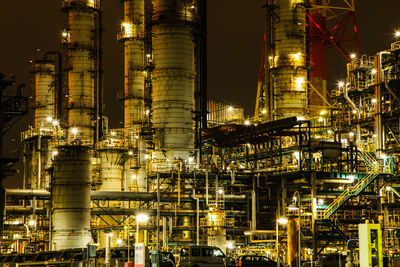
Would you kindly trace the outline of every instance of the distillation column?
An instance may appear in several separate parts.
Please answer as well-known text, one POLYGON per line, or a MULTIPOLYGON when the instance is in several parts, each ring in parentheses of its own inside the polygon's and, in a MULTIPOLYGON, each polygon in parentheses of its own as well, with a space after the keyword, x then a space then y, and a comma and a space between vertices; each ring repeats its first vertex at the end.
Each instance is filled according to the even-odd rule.
POLYGON ((80 139, 84 145, 93 145, 94 141, 96 115, 96 109, 95 102, 96 92, 97 70, 97 51, 98 47, 96 46, 98 33, 99 31, 96 26, 97 13, 99 12, 99 0, 65 0, 62 9, 68 13, 68 23, 67 32, 63 33, 65 43, 67 44, 68 54, 68 87, 69 91, 68 96, 68 127, 67 140, 80 139))
POLYGON ((306 118, 308 114, 307 88, 308 84, 306 64, 306 10, 304 0, 280 0, 278 3, 278 9, 277 11, 279 19, 276 24, 276 52, 274 60, 274 65, 272 70, 274 94, 274 119, 280 119, 294 116, 306 118))
POLYGON ((25 144, 25 153, 31 153, 31 157, 26 164, 29 164, 25 171, 29 169, 26 183, 29 189, 45 189, 49 188, 49 176, 46 170, 51 166, 52 148, 54 147, 53 134, 57 132, 58 127, 58 123, 54 118, 56 117, 55 94, 55 69, 54 62, 44 57, 42 59, 35 61, 33 74, 34 74, 35 87, 34 92, 34 128, 23 133, 23 141, 25 144), (34 145, 28 145, 31 141, 34 145))
POLYGON ((44 58, 35 62, 35 68, 34 72, 35 76, 35 95, 34 118, 34 125, 37 130, 40 126, 49 124, 52 120, 56 118, 55 109, 55 69, 54 62, 44 58))
POLYGON ((140 133, 144 123, 145 111, 144 97, 145 79, 144 43, 145 27, 145 0, 124 0, 124 20, 122 26, 122 31, 118 38, 124 42, 124 56, 125 60, 124 73, 124 126, 128 133, 129 138, 134 148, 132 156, 132 160, 128 161, 126 167, 128 177, 136 177, 137 187, 139 191, 146 191, 146 182, 145 178, 146 172, 145 147, 145 141, 142 140, 140 133))
POLYGON ((54 163, 54 184, 52 188, 52 228, 51 233, 52 239, 52 245, 51 249, 56 250, 85 247, 91 240, 90 231, 90 202, 91 180, 91 158, 86 147, 78 146, 66 146, 60 148, 58 154, 55 158, 54 163))
POLYGON ((153 37, 153 58, 154 62, 153 81, 153 102, 152 106, 153 116, 153 125, 156 130, 156 151, 153 155, 155 164, 153 166, 155 170, 162 168, 163 165, 156 165, 157 161, 161 161, 168 160, 172 161, 181 160, 188 160, 189 156, 189 149, 194 148, 194 130, 193 111, 195 106, 194 95, 195 70, 194 63, 194 54, 195 46, 193 33, 194 23, 196 23, 196 3, 192 0, 185 0, 181 1, 171 0, 153 0, 154 11, 153 16, 153 25, 152 29, 153 37), (166 149, 166 153, 161 152, 166 149))

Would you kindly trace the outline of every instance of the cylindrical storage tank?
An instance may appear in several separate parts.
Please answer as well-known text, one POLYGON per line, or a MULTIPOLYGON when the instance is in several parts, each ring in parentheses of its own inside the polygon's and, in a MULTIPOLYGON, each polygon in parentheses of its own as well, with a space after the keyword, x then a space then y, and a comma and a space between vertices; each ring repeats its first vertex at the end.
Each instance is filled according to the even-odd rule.
MULTIPOLYGON (((152 29, 153 37, 153 53, 154 69, 152 73, 153 77, 153 99, 152 106, 153 126, 156 130, 156 149, 172 149, 172 160, 180 159, 187 160, 189 156, 187 150, 194 147, 194 118, 193 112, 195 103, 194 98, 194 84, 195 80, 194 53, 195 47, 193 34, 196 21, 196 3, 191 0, 178 1, 168 0, 153 0, 154 11, 153 16, 153 25, 152 29)), ((156 161, 165 159, 165 154, 156 152, 154 155, 156 161)))
POLYGON ((65 146, 58 149, 58 153, 53 162, 54 170, 54 178, 52 189, 52 229, 51 233, 52 237, 52 249, 56 250, 85 247, 91 241, 90 228, 90 213, 91 171, 91 159, 87 147, 79 146, 65 146))
POLYGON ((277 2, 278 8, 277 12, 279 19, 276 24, 276 42, 274 62, 272 70, 272 74, 274 95, 274 119, 280 119, 296 116, 305 118, 308 114, 308 97, 307 92, 308 84, 306 60, 307 56, 306 45, 306 10, 304 0, 281 0, 277 2))
POLYGON ((68 28, 69 32, 67 33, 68 65, 68 141, 75 139, 80 139, 84 145, 93 145, 94 139, 94 130, 96 118, 95 95, 96 80, 99 73, 97 73, 98 68, 97 51, 98 30, 96 26, 96 21, 99 3, 98 0, 68 0, 64 2, 64 9, 68 14, 68 28))
POLYGON ((36 129, 39 129, 40 124, 42 126, 52 127, 52 120, 55 119, 55 69, 54 62, 46 59, 45 59, 35 61, 34 71, 35 87, 35 93, 34 124, 36 129))

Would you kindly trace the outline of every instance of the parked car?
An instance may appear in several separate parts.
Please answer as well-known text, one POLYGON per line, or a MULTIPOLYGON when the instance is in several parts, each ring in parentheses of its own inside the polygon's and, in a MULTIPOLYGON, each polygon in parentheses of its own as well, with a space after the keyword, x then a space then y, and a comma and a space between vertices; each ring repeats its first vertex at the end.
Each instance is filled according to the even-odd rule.
POLYGON ((180 260, 180 267, 225 267, 225 259, 226 257, 223 251, 217 247, 207 246, 192 246, 181 249, 180 260))
POLYGON ((265 256, 253 255, 242 255, 244 256, 239 256, 237 260, 237 266, 242 267, 276 267, 277 265, 278 264, 274 261, 265 256))

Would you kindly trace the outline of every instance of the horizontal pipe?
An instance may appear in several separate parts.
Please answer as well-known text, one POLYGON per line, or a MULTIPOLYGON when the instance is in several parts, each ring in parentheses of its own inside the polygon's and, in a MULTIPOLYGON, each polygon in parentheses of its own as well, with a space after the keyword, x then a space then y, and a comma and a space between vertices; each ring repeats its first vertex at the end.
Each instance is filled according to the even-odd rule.
MULTIPOLYGON (((154 201, 157 199, 157 195, 155 192, 149 193, 145 192, 107 191, 91 191, 91 200, 110 200, 133 201, 154 201)), ((30 199, 34 197, 42 199, 50 199, 50 192, 46 190, 14 189, 7 189, 6 193, 7 197, 12 198, 19 198, 30 199)), ((164 202, 178 199, 178 193, 161 193, 161 201, 164 202)), ((246 199, 246 195, 225 195, 224 197, 225 201, 238 201, 246 199)), ((193 201, 191 194, 180 194, 181 201, 193 201)), ((206 194, 197 194, 197 197, 204 200, 206 199, 206 194)))

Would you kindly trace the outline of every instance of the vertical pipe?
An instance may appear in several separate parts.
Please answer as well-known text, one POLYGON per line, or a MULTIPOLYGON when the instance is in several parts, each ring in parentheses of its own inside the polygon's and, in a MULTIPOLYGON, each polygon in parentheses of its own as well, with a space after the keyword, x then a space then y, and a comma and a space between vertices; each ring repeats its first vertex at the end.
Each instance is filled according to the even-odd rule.
POLYGON ((256 201, 256 192, 254 186, 254 182, 253 184, 253 189, 251 193, 252 195, 252 203, 251 201, 252 207, 252 229, 250 230, 254 231, 256 230, 257 218, 256 201))
POLYGON ((111 238, 110 234, 106 234, 106 240, 105 257, 105 264, 106 266, 110 266, 111 256, 111 238))
POLYGON ((163 217, 163 247, 164 251, 168 251, 168 236, 167 221, 167 217, 163 217))
POLYGON ((157 230, 157 244, 156 249, 159 250, 160 248, 159 244, 160 242, 160 223, 159 225, 160 219, 160 175, 161 174, 157 173, 157 216, 156 220, 157 220, 156 224, 157 230))
POLYGON ((209 203, 209 183, 208 170, 206 170, 206 204, 208 207, 209 203))

